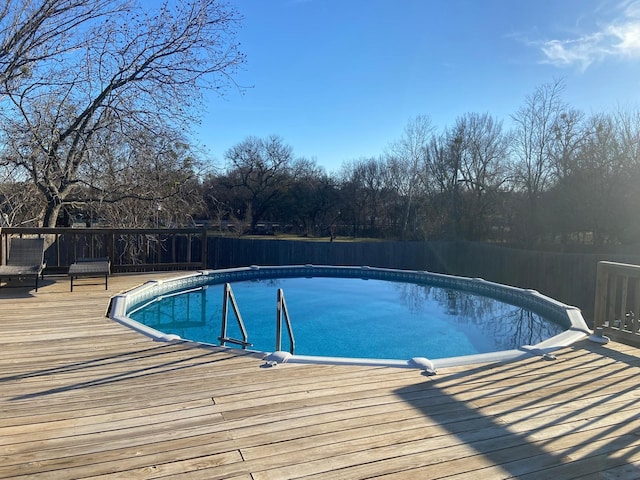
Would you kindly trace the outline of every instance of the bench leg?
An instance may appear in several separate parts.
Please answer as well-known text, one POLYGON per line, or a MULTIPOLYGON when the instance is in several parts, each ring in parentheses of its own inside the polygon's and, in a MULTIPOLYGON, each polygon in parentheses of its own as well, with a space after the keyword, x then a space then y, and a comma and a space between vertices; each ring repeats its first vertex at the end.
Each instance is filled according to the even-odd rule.
MULTIPOLYGON (((71 275, 70 278, 70 291, 73 292, 74 286, 74 278, 76 279, 80 277, 71 275)), ((105 277, 105 290, 108 290, 108 274, 106 274, 105 277)), ((89 275, 88 278, 93 276, 89 275)))

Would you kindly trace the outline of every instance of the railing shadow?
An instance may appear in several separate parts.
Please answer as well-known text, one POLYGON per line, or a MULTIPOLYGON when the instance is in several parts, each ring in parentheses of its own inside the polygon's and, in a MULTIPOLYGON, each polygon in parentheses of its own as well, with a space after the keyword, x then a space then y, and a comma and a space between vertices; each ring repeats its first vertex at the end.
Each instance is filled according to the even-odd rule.
MULTIPOLYGON (((57 382, 63 384, 56 387, 15 396, 9 399, 13 401, 32 399, 69 391, 78 390, 163 374, 219 363, 233 357, 219 355, 230 350, 222 347, 203 346, 189 342, 176 342, 143 349, 136 349, 111 356, 106 356, 25 373, 0 377, 0 384, 27 379, 56 375, 63 377, 57 382), (104 374, 105 371, 111 371, 109 367, 117 366, 124 364, 130 364, 130 368, 110 374, 104 374), (79 381, 74 381, 64 384, 64 375, 76 376, 81 372, 83 380, 79 381), (145 361, 153 358, 159 362, 150 365, 145 361), (180 355, 176 357, 176 348, 180 349, 180 355), (140 366, 135 364, 141 360, 145 360, 140 366), (163 362, 163 356, 168 358, 163 362)), ((234 357, 242 355, 253 355, 253 353, 234 349, 234 357)))
POLYGON ((639 372, 640 358, 610 348, 585 341, 562 351, 555 362, 542 359, 531 359, 498 365, 485 366, 433 377, 424 386, 431 398, 438 397, 437 404, 446 403, 448 409, 432 409, 429 401, 416 397, 415 389, 403 388, 394 391, 398 396, 442 427, 446 435, 454 437, 441 452, 430 452, 429 458, 421 458, 422 466, 412 470, 412 475, 419 475, 421 467, 426 472, 440 462, 446 462, 447 473, 452 475, 479 470, 499 478, 573 478, 606 470, 610 473, 624 471, 625 478, 640 478, 640 466, 634 465, 640 454, 640 408, 633 379, 639 372))

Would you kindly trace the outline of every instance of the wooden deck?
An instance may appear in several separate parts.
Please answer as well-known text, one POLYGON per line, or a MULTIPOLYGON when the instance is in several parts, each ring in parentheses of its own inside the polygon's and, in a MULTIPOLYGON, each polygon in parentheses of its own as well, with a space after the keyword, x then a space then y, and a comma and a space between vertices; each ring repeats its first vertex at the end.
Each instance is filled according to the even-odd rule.
POLYGON ((203 479, 344 479, 361 478, 408 479, 635 479, 640 478, 640 350, 619 344, 599 345, 585 342, 559 352, 555 362, 535 357, 511 363, 441 370, 437 376, 427 377, 416 370, 375 367, 287 365, 264 369, 261 359, 222 349, 156 343, 103 317, 110 296, 156 275, 113 276, 105 293, 104 284, 78 285, 70 294, 68 277, 46 278, 37 295, 28 287, 0 288, 0 478, 57 479, 138 479, 142 478, 203 479))

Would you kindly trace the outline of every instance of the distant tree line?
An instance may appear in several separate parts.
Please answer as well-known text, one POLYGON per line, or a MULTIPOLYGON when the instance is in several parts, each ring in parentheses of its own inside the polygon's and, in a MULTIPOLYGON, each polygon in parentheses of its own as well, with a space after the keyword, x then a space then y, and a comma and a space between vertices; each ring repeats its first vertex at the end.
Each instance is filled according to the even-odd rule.
MULTIPOLYGON (((412 118, 401 136, 377 157, 346 161, 339 171, 329 173, 314 159, 295 157, 292 147, 277 135, 264 138, 248 137, 225 152, 226 169, 206 172, 206 164, 187 142, 176 141, 169 135, 146 136, 139 132, 136 139, 138 149, 117 141, 103 144, 101 159, 108 168, 85 170, 70 200, 64 204, 57 224, 68 224, 69 216, 121 227, 175 227, 203 223, 229 234, 284 233, 316 237, 348 236, 411 240, 442 239, 499 242, 530 247, 543 243, 610 245, 640 243, 636 206, 640 204, 640 111, 620 111, 587 115, 561 101, 562 81, 539 86, 510 118, 510 128, 489 114, 468 113, 459 117, 454 124, 438 131, 427 115, 412 118)), ((5 221, 14 225, 38 222, 45 202, 32 181, 2 183, 0 195, 5 221)))
POLYGON ((0 226, 45 226, 100 223, 116 227, 176 227, 201 223, 231 234, 283 232, 318 237, 344 236, 410 240, 445 239, 501 242, 529 246, 545 243, 611 245, 640 243, 636 209, 640 201, 640 111, 621 111, 586 114, 563 101, 563 80, 538 86, 505 122, 487 113, 466 113, 449 126, 437 127, 426 114, 409 120, 402 134, 376 157, 347 160, 337 172, 327 172, 316 159, 299 158, 281 136, 248 137, 225 152, 225 168, 217 169, 186 135, 204 88, 222 91, 233 83, 233 73, 244 61, 234 36, 241 19, 231 7, 217 0, 167 2, 153 10, 129 0, 8 0, 0 10, 0 226))
POLYGON ((376 158, 364 158, 344 163, 340 171, 329 174, 314 160, 294 158, 291 147, 275 136, 264 139, 250 137, 228 150, 225 156, 227 167, 223 173, 207 175, 201 183, 209 220, 215 225, 231 224, 240 232, 258 232, 260 224, 277 224, 279 229, 310 236, 340 235, 413 240, 442 239, 501 242, 530 247, 541 243, 584 244, 599 246, 638 243, 640 238, 637 208, 640 203, 640 111, 621 111, 587 115, 562 101, 563 81, 538 86, 511 117, 509 128, 490 114, 469 113, 459 117, 452 126, 437 130, 427 115, 410 119, 401 136, 376 158))

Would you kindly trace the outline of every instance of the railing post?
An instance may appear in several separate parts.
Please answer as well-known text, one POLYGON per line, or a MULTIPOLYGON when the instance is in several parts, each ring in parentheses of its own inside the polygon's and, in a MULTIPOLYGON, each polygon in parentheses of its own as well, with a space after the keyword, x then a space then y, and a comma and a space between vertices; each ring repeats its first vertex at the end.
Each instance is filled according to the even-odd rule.
POLYGON ((640 279, 635 278, 634 281, 634 292, 633 296, 634 300, 633 307, 633 312, 636 318, 635 331, 638 331, 640 319, 637 318, 640 313, 640 279))
POLYGON ((161 250, 162 240, 161 233, 158 231, 155 236, 156 240, 156 264, 159 265, 162 263, 161 250))
POLYGON ((186 242, 186 261, 189 263, 193 262, 192 261, 192 234, 188 232, 186 242))
POLYGON ((594 328, 601 327, 603 326, 607 309, 606 306, 608 294, 608 270, 606 264, 602 262, 598 262, 597 266, 596 285, 596 290, 594 312, 594 328))
POLYGON ((626 314, 628 313, 627 302, 628 291, 629 277, 628 275, 623 275, 621 279, 621 284, 622 284, 621 288, 620 305, 620 319, 622 323, 621 326, 623 328, 626 321, 626 314))
POLYGON ((107 243, 107 253, 112 269, 115 264, 115 243, 116 233, 113 232, 109 234, 106 234, 107 238, 104 240, 109 243, 107 243))
POLYGON ((203 269, 208 269, 208 257, 207 259, 208 251, 208 246, 207 229, 203 227, 201 235, 201 265, 203 269))
POLYGON ((55 247, 56 259, 56 265, 58 268, 61 264, 60 242, 60 235, 59 233, 55 233, 55 241, 54 241, 56 248, 55 247))

